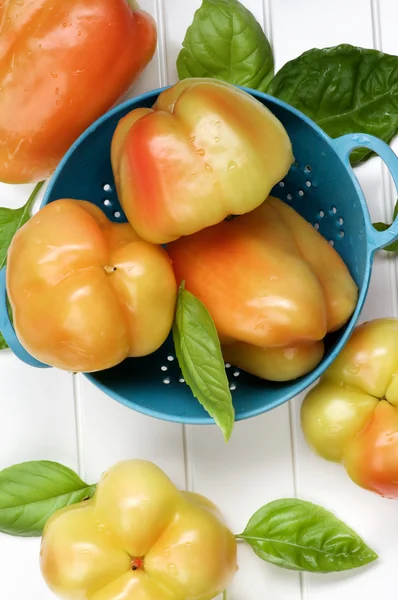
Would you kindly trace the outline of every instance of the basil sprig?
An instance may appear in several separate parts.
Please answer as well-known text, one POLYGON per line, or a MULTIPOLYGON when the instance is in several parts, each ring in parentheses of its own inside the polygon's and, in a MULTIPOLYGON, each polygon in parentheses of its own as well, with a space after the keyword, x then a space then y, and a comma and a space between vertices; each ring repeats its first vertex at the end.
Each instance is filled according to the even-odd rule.
POLYGON ((97 486, 85 484, 74 471, 58 463, 49 461, 33 461, 18 464, 0 471, 0 532, 25 537, 40 536, 46 522, 53 513, 60 509, 88 498, 91 498, 97 486))
POLYGON ((286 569, 324 573, 354 569, 369 564, 378 558, 377 554, 367 546, 356 533, 330 512, 321 507, 306 501, 292 498, 273 501, 257 511, 249 521, 243 533, 235 537, 248 543, 259 557, 265 561, 286 569))
POLYGON ((260 25, 250 11, 237 0, 203 0, 201 6, 195 13, 192 25, 187 30, 182 49, 177 59, 177 68, 180 80, 191 77, 209 77, 222 80, 234 84, 265 91, 274 71, 274 63, 273 54, 269 42, 260 25))
POLYGON ((176 354, 184 379, 194 395, 213 419, 223 432, 226 442, 230 438, 234 425, 234 408, 217 331, 213 321, 208 311, 202 302, 186 289, 183 282, 179 290, 175 320, 173 328, 173 337, 176 354))

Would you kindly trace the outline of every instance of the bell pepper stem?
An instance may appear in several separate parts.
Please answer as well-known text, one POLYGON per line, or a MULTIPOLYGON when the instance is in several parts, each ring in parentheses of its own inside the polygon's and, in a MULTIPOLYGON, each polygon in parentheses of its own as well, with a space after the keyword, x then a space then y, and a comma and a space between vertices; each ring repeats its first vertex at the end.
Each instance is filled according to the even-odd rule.
POLYGON ((115 266, 107 265, 106 264, 103 268, 106 274, 109 275, 113 273, 117 270, 115 266))
POLYGON ((227 590, 224 590, 222 596, 222 600, 227 600, 227 590))

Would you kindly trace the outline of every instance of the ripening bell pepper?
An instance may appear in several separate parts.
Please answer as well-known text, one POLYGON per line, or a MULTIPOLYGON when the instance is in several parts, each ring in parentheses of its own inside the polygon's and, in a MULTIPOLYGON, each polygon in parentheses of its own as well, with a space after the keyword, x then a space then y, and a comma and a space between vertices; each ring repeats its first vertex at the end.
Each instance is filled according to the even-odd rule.
POLYGON ((177 282, 185 281, 186 288, 203 302, 212 316, 224 347, 224 358, 237 366, 265 379, 281 381, 295 378, 313 369, 323 356, 323 339, 327 333, 339 329, 353 313, 357 299, 357 288, 346 266, 336 251, 314 228, 289 206, 277 198, 269 197, 260 207, 248 214, 219 224, 188 237, 179 239, 168 245, 168 251, 172 259, 177 282))
POLYGON ((398 498, 398 319, 384 318, 368 322, 357 327, 343 350, 315 387, 306 395, 301 408, 301 419, 304 436, 312 449, 327 460, 343 463, 350 477, 360 486, 389 498, 398 498))
POLYGON ((152 109, 142 108, 134 110, 120 121, 113 138, 111 155, 114 175, 120 201, 128 219, 140 237, 154 243, 166 243, 220 222, 230 214, 242 214, 253 210, 263 202, 274 185, 285 176, 294 160, 290 140, 280 121, 262 104, 247 93, 226 83, 207 79, 187 79, 162 92, 152 109))
POLYGON ((42 362, 63 369, 79 372, 91 372, 109 368, 121 362, 127 357, 135 357, 147 355, 159 348, 169 334, 174 316, 177 288, 170 260, 164 249, 139 239, 128 223, 111 223, 99 208, 88 202, 72 200, 58 200, 44 207, 16 233, 9 248, 7 266, 7 290, 13 313, 15 331, 21 343, 29 353, 42 362))
POLYGON ((41 568, 45 581, 56 595, 67 600, 211 600, 229 585, 237 569, 236 540, 224 524, 215 506, 207 499, 197 494, 179 491, 165 474, 153 464, 142 460, 119 462, 103 476, 92 499, 59 511, 50 518, 44 529, 41 550, 41 568))
POLYGON ((151 16, 140 10, 135 0, 9 0, 0 4, 0 182, 21 183, 43 180, 51 174, 66 151, 81 133, 125 94, 152 58, 156 48, 157 35, 155 23, 151 16))

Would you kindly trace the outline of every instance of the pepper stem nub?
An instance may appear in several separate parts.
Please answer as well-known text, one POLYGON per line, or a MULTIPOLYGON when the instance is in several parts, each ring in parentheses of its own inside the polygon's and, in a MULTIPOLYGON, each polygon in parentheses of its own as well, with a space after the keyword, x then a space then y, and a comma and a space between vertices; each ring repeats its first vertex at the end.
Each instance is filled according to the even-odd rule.
POLYGON ((144 562, 142 558, 136 558, 131 560, 131 567, 133 571, 142 569, 143 567, 144 562))
POLYGON ((107 275, 114 273, 117 270, 115 266, 107 265, 106 265, 102 267, 107 275))

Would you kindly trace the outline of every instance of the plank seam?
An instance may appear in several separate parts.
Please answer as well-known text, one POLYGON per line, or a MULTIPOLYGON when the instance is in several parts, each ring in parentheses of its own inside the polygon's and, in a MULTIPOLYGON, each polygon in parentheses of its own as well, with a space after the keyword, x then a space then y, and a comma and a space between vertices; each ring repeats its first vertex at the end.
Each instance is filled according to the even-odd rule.
MULTIPOLYGON (((292 459, 293 485, 295 497, 301 497, 301 493, 299 471, 299 463, 298 458, 299 454, 298 447, 298 442, 296 429, 294 425, 297 422, 296 415, 298 400, 297 398, 288 402, 290 433, 290 443, 292 459)), ((309 598, 309 587, 307 574, 301 571, 299 572, 300 596, 301 600, 305 600, 309 598)))
MULTIPOLYGON (((384 218, 386 222, 391 218, 398 193, 393 182, 386 165, 382 161, 382 190, 384 218)), ((374 49, 383 51, 383 40, 381 20, 381 15, 380 0, 370 0, 372 23, 373 41, 374 49)), ((398 273, 395 259, 391 261, 391 257, 387 257, 388 261, 392 310, 393 316, 398 316, 398 273)))
MULTIPOLYGON (((299 476, 297 439, 294 425, 295 421, 295 411, 296 409, 294 401, 289 401, 288 406, 290 441, 294 494, 296 497, 300 495, 299 476)), ((263 24, 265 32, 272 48, 273 48, 273 31, 272 8, 272 0, 263 0, 263 24)), ((308 580, 305 573, 299 571, 298 575, 299 579, 299 590, 300 600, 307 600, 309 597, 308 580)))
MULTIPOLYGON (((157 49, 158 57, 158 73, 160 86, 163 87, 170 84, 168 71, 167 50, 167 35, 166 30, 165 7, 164 0, 156 0, 156 12, 158 32, 158 45, 157 49)), ((185 486, 186 490, 193 491, 193 477, 191 455, 191 434, 189 426, 181 425, 182 435, 182 445, 184 466, 185 486)))
POLYGON ((168 74, 167 57, 167 51, 165 19, 165 9, 163 0, 156 0, 156 9, 158 36, 158 44, 157 51, 159 60, 158 63, 158 70, 160 86, 163 87, 167 85, 169 80, 168 74))
POLYGON ((191 455, 192 457, 192 448, 191 427, 187 425, 182 425, 182 434, 183 446, 184 462, 185 484, 187 491, 194 491, 193 473, 191 455))
POLYGON ((264 30, 269 41, 272 47, 273 36, 272 13, 272 0, 263 0, 263 16, 264 30))
POLYGON ((86 479, 85 457, 84 448, 84 436, 82 400, 82 396, 79 379, 80 375, 74 374, 72 376, 72 380, 74 403, 75 422, 76 440, 77 462, 79 475, 84 482, 86 479))

